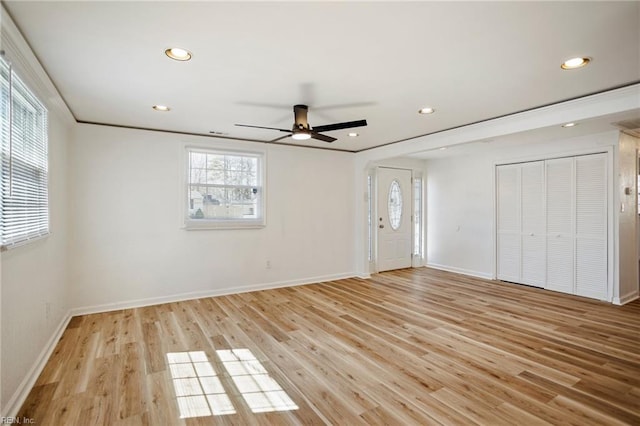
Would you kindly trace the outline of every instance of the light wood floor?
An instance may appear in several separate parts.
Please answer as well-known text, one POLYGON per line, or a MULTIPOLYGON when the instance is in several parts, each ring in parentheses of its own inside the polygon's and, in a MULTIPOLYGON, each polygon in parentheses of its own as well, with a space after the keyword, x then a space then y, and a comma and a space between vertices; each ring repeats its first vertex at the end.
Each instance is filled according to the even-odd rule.
POLYGON ((189 301, 73 318, 19 414, 34 419, 38 425, 83 425, 320 424, 451 424, 520 425, 559 424, 590 425, 640 424, 640 300, 623 307, 506 283, 488 281, 422 268, 379 274, 369 280, 349 279, 334 282, 189 301), (286 411, 251 413, 255 410, 281 409, 286 411))

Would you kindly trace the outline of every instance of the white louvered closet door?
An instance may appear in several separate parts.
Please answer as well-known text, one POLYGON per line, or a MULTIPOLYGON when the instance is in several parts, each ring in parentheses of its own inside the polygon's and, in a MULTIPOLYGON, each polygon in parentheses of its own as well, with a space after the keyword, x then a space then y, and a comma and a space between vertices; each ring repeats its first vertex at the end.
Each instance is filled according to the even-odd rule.
POLYGON ((545 161, 546 175, 546 198, 547 210, 546 214, 547 228, 547 277, 546 288, 551 290, 574 294, 574 272, 575 268, 574 255, 574 219, 575 215, 574 196, 574 158, 562 158, 545 161))
POLYGON ((500 166, 496 166, 497 206, 497 279, 541 287, 556 291, 604 300, 608 298, 608 255, 607 154, 603 153, 500 166))
POLYGON ((525 163, 521 165, 521 238, 522 244, 521 283, 544 288, 546 279, 546 243, 545 208, 544 161, 537 161, 525 163))
POLYGON ((496 167, 497 205, 497 274, 498 279, 506 281, 519 282, 521 274, 521 222, 520 199, 520 165, 505 165, 496 167))
POLYGON ((576 259, 575 280, 575 294, 600 299, 607 299, 607 203, 606 154, 595 154, 575 158, 576 199, 576 228, 575 239, 576 259))

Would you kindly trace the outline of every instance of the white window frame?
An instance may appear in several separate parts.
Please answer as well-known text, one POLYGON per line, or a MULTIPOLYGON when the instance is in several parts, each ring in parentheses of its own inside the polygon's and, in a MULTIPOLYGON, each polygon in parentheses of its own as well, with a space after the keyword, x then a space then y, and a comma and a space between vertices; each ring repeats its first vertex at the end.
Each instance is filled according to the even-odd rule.
POLYGON ((182 228, 186 230, 242 229, 247 229, 262 228, 266 226, 266 151, 262 150, 240 150, 198 145, 186 145, 183 151, 184 155, 183 164, 183 181, 181 199, 181 203, 182 207, 181 212, 182 228), (253 157, 258 159, 258 181, 257 186, 260 197, 257 208, 258 210, 257 218, 241 219, 192 219, 189 215, 190 202, 189 197, 190 178, 189 174, 190 168, 190 152, 201 152, 209 154, 222 155, 229 155, 253 157))
POLYGON ((17 76, 10 63, 3 58, 1 65, 7 74, 2 79, 2 86, 6 85, 8 100, 7 108, 0 119, 0 132, 2 136, 0 163, 2 186, 0 193, 0 246, 3 251, 46 237, 50 232, 48 187, 49 183, 48 166, 48 111, 44 105, 27 85, 17 76), (14 109, 14 103, 19 103, 21 109, 33 111, 37 125, 33 128, 21 129, 14 128, 16 111, 14 109), (25 134, 31 135, 26 158, 24 152, 25 134), (30 192, 23 192, 26 184, 30 192), (37 196, 32 196, 33 190, 37 196), (33 171, 37 172, 31 177, 33 171), (22 167, 18 161, 22 161, 22 167), (22 150, 23 154, 18 154, 22 150))

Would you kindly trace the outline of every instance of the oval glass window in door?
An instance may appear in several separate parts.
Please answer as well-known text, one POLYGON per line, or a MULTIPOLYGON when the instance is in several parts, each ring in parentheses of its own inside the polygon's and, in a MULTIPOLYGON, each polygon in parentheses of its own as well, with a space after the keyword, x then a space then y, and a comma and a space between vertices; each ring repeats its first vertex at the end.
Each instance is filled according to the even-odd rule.
POLYGON ((397 180, 393 180, 391 184, 389 189, 388 202, 388 213, 390 225, 394 231, 399 229, 401 223, 402 213, 402 209, 403 203, 401 190, 399 182, 397 180))

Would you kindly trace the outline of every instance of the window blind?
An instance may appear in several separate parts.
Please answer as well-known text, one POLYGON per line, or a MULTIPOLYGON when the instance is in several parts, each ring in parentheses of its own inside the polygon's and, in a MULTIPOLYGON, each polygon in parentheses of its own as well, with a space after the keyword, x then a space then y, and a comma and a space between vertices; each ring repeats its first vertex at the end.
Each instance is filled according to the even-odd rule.
POLYGON ((0 201, 0 243, 3 250, 49 234, 48 185, 47 127, 47 110, 12 70, 7 60, 0 59, 0 82, 1 86, 0 105, 0 135, 1 139, 0 166, 1 170, 0 201))

